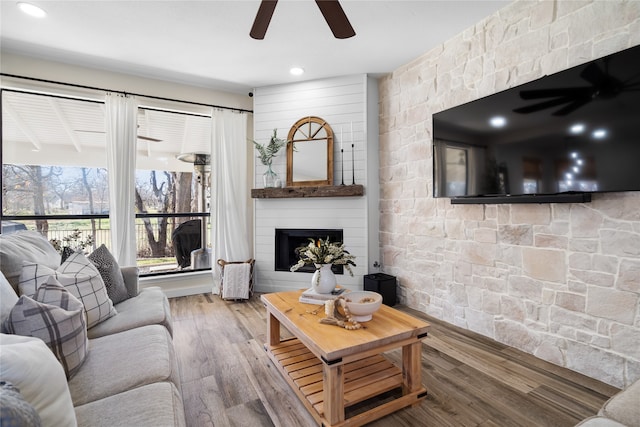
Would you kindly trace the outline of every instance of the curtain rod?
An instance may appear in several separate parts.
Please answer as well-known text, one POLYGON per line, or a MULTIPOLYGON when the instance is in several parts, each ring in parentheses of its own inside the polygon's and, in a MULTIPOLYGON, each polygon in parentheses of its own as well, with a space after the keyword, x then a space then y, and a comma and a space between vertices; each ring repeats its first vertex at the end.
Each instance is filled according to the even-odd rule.
POLYGON ((95 90, 99 91, 117 93, 125 95, 130 95, 148 98, 158 100, 176 102, 194 105, 235 111, 247 113, 253 113, 253 110, 209 104, 195 102, 169 98, 154 96, 108 89, 97 87, 75 84, 55 81, 51 80, 36 78, 4 73, 0 73, 0 76, 21 79, 43 83, 54 84, 84 89, 95 90))

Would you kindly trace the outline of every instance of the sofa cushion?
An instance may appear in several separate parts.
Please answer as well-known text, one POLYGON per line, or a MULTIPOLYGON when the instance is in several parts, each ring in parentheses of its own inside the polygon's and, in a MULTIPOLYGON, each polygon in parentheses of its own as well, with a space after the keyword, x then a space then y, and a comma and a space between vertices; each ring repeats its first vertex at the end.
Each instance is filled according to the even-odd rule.
POLYGON ((6 332, 3 326, 13 307, 18 300, 18 297, 14 289, 11 285, 7 280, 2 272, 0 272, 0 332, 6 332))
POLYGON ((74 405, 78 406, 138 387, 156 382, 165 381, 173 382, 179 390, 180 384, 177 363, 170 335, 164 326, 152 325, 128 330, 123 332, 89 340, 89 355, 78 372, 68 383, 74 405))
POLYGON ((598 414, 610 418, 630 427, 636 427, 640 426, 640 379, 627 388, 613 396, 605 403, 598 414))
POLYGON ((76 407, 75 409, 79 427, 109 427, 127 425, 139 427, 156 427, 185 426, 183 403, 180 394, 174 384, 167 382, 160 382, 140 387, 90 403, 76 407))
POLYGON ((14 289, 18 290, 18 282, 24 261, 43 265, 55 270, 60 264, 60 255, 48 241, 39 232, 28 230, 23 230, 15 233, 7 234, 0 234, 0 267, 5 276, 14 289))
POLYGON ((72 377, 82 364, 87 354, 88 342, 84 310, 81 302, 57 282, 55 278, 49 277, 47 281, 39 287, 33 299, 25 295, 21 296, 12 310, 5 327, 8 332, 19 335, 39 338, 45 342, 63 366, 67 378, 72 377))
POLYGON ((22 426, 37 427, 41 426, 41 420, 35 408, 28 402, 24 398, 18 389, 10 383, 4 381, 0 381, 0 426, 5 426, 9 427, 16 426, 22 426))
POLYGON ((0 377, 5 381, 10 382, 19 389, 24 398, 35 408, 39 415, 43 426, 55 426, 59 427, 76 425, 76 418, 63 368, 43 341, 37 338, 5 334, 0 334, 0 377))
POLYGON ((170 309, 168 300, 160 288, 156 287, 145 288, 135 297, 126 300, 116 305, 117 315, 112 317, 88 330, 88 334, 91 339, 124 331, 130 329, 143 326, 157 324, 165 326, 171 335, 172 333, 172 323, 170 309))
POLYGON ((63 286, 83 303, 87 318, 87 325, 89 329, 117 313, 108 296, 100 274, 94 265, 81 253, 77 252, 73 254, 61 265, 55 270, 44 265, 32 263, 24 263, 19 282, 20 293, 29 296, 33 296, 40 285, 46 281, 49 276, 55 277, 63 286))
POLYGON ((598 416, 594 416, 586 419, 582 421, 574 427, 629 427, 622 424, 609 418, 598 416))
POLYGON ((108 296, 112 301, 114 305, 129 298, 130 296, 127 291, 121 270, 117 262, 104 244, 103 244, 87 257, 95 266, 99 272, 105 284, 108 296))

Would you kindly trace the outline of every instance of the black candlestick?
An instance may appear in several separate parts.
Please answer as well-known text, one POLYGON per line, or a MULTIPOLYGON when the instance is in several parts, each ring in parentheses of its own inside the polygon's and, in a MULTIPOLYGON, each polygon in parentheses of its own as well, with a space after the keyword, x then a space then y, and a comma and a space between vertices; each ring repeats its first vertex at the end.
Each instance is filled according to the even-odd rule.
POLYGON ((344 151, 341 147, 341 162, 342 176, 342 180, 341 185, 344 186, 344 151))
POLYGON ((354 145, 353 143, 351 144, 352 150, 352 185, 355 185, 355 169, 354 150, 354 145))

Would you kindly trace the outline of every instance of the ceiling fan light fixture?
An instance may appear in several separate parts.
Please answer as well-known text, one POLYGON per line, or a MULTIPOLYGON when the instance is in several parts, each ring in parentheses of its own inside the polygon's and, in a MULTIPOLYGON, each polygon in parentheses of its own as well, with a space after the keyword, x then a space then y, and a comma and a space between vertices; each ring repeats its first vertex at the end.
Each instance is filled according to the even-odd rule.
POLYGON ((501 116, 495 116, 490 119, 490 123, 492 127, 496 128, 500 128, 504 127, 507 123, 507 121, 505 117, 501 116))
POLYGON ((34 5, 30 3, 22 2, 18 2, 17 7, 24 13, 30 16, 38 18, 43 18, 46 16, 46 12, 38 6, 34 5))
POLYGON ((289 71, 291 75, 298 76, 302 75, 305 71, 304 68, 295 66, 291 68, 290 69, 289 71))

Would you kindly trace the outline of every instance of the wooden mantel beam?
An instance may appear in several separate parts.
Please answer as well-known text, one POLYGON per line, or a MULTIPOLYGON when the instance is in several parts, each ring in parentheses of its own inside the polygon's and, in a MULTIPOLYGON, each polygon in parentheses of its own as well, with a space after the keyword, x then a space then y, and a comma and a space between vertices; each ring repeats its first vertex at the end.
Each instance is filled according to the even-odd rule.
POLYGON ((294 187, 273 188, 251 189, 251 198, 298 198, 321 197, 358 197, 364 195, 364 187, 361 185, 339 185, 337 186, 316 186, 294 187))

